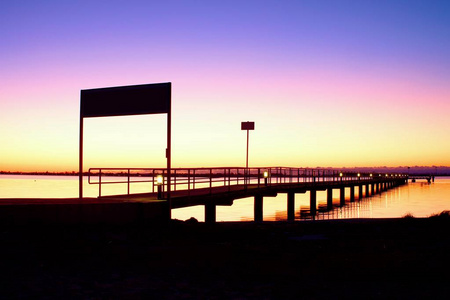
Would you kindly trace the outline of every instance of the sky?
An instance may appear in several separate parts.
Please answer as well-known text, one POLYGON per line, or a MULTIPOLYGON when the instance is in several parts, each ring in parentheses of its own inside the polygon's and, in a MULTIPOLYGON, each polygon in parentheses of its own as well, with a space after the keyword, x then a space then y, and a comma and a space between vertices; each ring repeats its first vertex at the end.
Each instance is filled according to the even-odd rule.
MULTIPOLYGON (((11 1, 0 2, 0 171, 70 171, 78 169, 80 90, 95 88, 165 82, 172 82, 172 167, 191 167, 245 166, 247 132, 240 130, 241 121, 255 121, 255 130, 250 132, 249 151, 249 166, 330 167, 374 167, 379 166, 450 165, 450 1, 279 1, 11 1)), ((154 115, 90 118, 84 120, 84 150, 85 170, 92 167, 165 167, 166 114, 154 115)))

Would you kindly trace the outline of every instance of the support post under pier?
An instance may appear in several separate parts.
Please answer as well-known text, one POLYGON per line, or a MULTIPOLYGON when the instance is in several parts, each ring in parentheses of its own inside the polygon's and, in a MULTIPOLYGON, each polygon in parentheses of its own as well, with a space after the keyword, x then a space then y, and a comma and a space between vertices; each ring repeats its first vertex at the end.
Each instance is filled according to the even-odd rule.
POLYGON ((207 203, 209 204, 205 204, 205 223, 215 223, 216 221, 216 205, 213 203, 207 203))
POLYGON ((340 204, 341 206, 345 205, 345 187, 341 187, 343 188, 340 188, 340 204))
POLYGON ((295 193, 293 192, 289 192, 287 195, 287 218, 289 221, 293 221, 295 218, 295 193))
POLYGON ((352 185, 350 188, 350 202, 354 202, 355 200, 354 193, 355 195, 355 187, 352 185))
POLYGON ((311 191, 310 189, 310 212, 312 216, 315 216, 316 212, 317 205, 316 196, 316 190, 312 189, 311 191))
POLYGON ((256 195, 254 198, 254 220, 255 222, 259 222, 263 221, 263 196, 261 195, 256 195))
POLYGON ((332 209, 333 205, 332 207, 332 194, 333 190, 332 188, 328 188, 327 191, 327 207, 329 210, 332 209))

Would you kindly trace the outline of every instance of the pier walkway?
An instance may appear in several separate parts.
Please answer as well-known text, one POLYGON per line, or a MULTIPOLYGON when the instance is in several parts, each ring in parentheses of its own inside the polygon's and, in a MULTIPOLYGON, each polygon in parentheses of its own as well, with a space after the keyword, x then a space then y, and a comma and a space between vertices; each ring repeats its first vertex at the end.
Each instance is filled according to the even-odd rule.
POLYGON ((263 197, 273 197, 280 193, 286 193, 288 197, 287 211, 288 220, 293 220, 295 215, 295 194, 310 192, 310 213, 315 215, 317 206, 316 191, 327 191, 327 205, 332 209, 332 189, 340 189, 340 204, 345 206, 346 193, 351 202, 355 201, 355 189, 358 189, 358 198, 370 196, 408 182, 408 176, 404 174, 389 174, 342 172, 332 169, 312 169, 277 167, 255 168, 185 168, 173 169, 169 180, 165 169, 109 168, 90 168, 88 175, 89 183, 98 185, 99 198, 108 201, 130 201, 143 203, 159 199, 167 201, 169 217, 171 209, 199 205, 205 205, 205 222, 216 222, 216 205, 232 205, 234 200, 249 197, 254 197, 254 221, 263 221, 263 197), (118 195, 101 195, 108 184, 121 184, 126 186, 126 194, 118 195), (147 184, 149 193, 131 193, 132 185, 147 184))
POLYGON ((287 194, 287 220, 295 220, 295 195, 301 193, 309 193, 310 203, 310 215, 314 218, 317 213, 317 191, 326 191, 327 210, 333 210, 333 190, 339 190, 339 206, 344 206, 347 201, 353 202, 382 192, 408 182, 408 176, 404 174, 354 173, 328 169, 311 169, 278 167, 256 168, 194 168, 172 169, 169 177, 165 169, 145 169, 129 168, 125 169, 95 168, 90 169, 87 175, 88 183, 98 186, 98 197, 64 198, 42 199, 38 198, 20 199, 0 199, 0 224, 18 226, 26 224, 107 224, 152 223, 162 224, 171 220, 171 209, 200 205, 204 206, 205 222, 216 222, 216 206, 231 206, 236 199, 254 197, 254 221, 263 221, 263 211, 264 197, 274 197, 281 193, 287 194), (110 185, 123 186, 123 194, 111 194, 110 185))
POLYGON ((17 226, 29 224, 111 224, 152 223, 162 224, 171 220, 171 209, 200 205, 204 206, 205 222, 216 222, 216 206, 231 206, 236 199, 254 197, 254 221, 263 221, 263 197, 274 197, 281 193, 287 194, 287 220, 295 220, 295 195, 301 193, 309 193, 310 203, 310 213, 313 219, 317 212, 317 191, 326 191, 327 210, 333 210, 333 190, 339 190, 339 205, 344 206, 347 201, 353 202, 382 192, 408 182, 408 176, 404 174, 355 173, 326 169, 287 168, 283 167, 251 168, 194 168, 172 169, 169 177, 165 169, 143 169, 131 168, 123 169, 93 168, 89 170, 87 177, 89 184, 98 185, 98 197, 64 198, 43 199, 39 198, 17 199, 0 199, 0 225, 8 225, 17 226), (123 186, 123 194, 111 194, 110 185, 123 186))

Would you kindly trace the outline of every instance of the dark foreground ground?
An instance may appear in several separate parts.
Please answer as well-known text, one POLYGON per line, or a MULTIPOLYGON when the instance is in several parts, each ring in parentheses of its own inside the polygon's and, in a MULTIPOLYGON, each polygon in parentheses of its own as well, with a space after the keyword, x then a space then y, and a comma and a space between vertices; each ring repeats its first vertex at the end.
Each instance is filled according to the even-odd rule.
POLYGON ((448 299, 450 295, 450 217, 446 216, 423 219, 404 218, 400 219, 264 223, 221 223, 209 225, 203 223, 175 221, 164 227, 153 225, 113 226, 31 226, 20 228, 0 228, 0 298, 9 299, 347 299, 448 299))

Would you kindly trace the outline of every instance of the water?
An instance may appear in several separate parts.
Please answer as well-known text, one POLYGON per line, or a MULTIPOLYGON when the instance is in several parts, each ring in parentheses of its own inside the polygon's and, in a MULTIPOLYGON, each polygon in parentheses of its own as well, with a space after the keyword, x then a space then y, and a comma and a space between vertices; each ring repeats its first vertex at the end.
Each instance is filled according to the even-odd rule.
MULTIPOLYGON (((345 206, 339 208, 339 190, 333 190, 333 210, 326 210, 326 191, 317 191, 318 213, 314 219, 376 218, 391 218, 402 217, 408 214, 418 217, 427 217, 445 210, 450 210, 450 177, 437 177, 434 183, 429 184, 423 179, 376 195, 351 202, 347 199, 345 206)), ((0 175, 0 198, 55 198, 78 197, 78 176, 72 176, 0 175)), ((236 199, 232 206, 217 206, 217 221, 246 221, 253 220, 253 198, 236 199)), ((269 221, 287 220, 287 194, 279 194, 275 197, 264 197, 263 219, 269 221)), ((204 206, 199 206, 184 208, 172 210, 172 217, 176 219, 185 220, 193 217, 200 221, 204 221, 204 206)), ((309 192, 295 195, 296 220, 311 219, 309 212, 309 192)), ((113 184, 102 187, 102 194, 123 194, 127 192, 127 184, 113 184)), ((88 197, 98 197, 98 185, 90 185, 85 178, 84 183, 84 195, 88 197)), ((148 192, 151 188, 151 183, 133 183, 131 193, 142 192, 148 192)), ((345 196, 349 197, 347 189, 345 196)))

